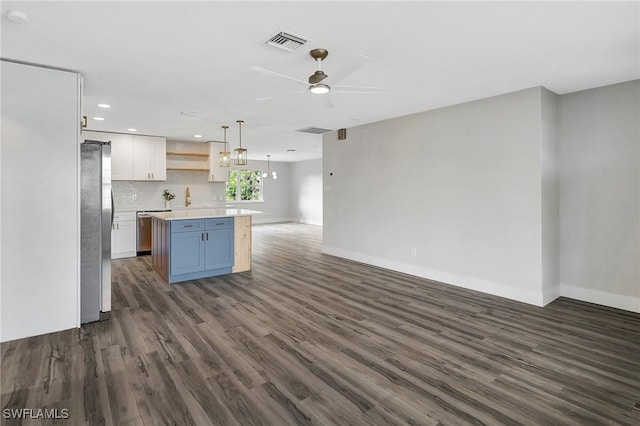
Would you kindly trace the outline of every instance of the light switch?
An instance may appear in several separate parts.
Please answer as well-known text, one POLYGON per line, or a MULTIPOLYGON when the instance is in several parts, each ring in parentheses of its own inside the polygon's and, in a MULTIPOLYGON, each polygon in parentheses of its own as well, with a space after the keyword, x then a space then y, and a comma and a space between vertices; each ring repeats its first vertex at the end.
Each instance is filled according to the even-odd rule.
POLYGON ((137 201, 137 195, 136 193, 132 193, 131 196, 132 201, 137 201))

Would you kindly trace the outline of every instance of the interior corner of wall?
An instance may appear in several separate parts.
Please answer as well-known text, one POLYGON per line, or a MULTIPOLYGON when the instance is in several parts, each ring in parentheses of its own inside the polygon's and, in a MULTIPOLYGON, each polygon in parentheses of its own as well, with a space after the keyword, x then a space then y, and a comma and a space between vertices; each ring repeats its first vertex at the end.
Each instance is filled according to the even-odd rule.
POLYGON ((545 306, 552 302, 561 296, 561 287, 558 283, 557 285, 543 289, 542 294, 542 306, 545 306))

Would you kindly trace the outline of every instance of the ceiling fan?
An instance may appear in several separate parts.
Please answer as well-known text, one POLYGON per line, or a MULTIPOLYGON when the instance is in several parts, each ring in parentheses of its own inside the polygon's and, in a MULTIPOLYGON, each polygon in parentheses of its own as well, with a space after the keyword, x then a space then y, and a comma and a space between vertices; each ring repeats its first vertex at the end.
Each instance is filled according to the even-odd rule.
MULTIPOLYGON (((322 69, 322 63, 327 57, 329 52, 325 49, 318 48, 310 51, 309 54, 317 64, 317 70, 308 77, 308 81, 303 80, 273 71, 257 66, 252 66, 250 69, 257 72, 294 81, 307 87, 308 92, 320 95, 329 93, 333 90, 340 93, 367 94, 393 94, 389 89, 378 87, 356 86, 333 84, 330 85, 323 82, 328 76, 322 69)), ((332 79, 336 84, 341 81, 370 61, 369 57, 360 54, 358 60, 336 73, 332 79)), ((260 97, 256 100, 265 100, 291 94, 304 92, 306 90, 299 90, 295 91, 266 97, 260 97)))

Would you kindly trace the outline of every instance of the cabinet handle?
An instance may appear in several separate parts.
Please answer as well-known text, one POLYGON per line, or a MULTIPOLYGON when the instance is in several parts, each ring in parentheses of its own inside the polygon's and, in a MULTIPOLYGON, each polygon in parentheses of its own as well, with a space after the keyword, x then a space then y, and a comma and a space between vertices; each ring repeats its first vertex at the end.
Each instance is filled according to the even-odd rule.
POLYGON ((224 221, 223 223, 216 223, 216 225, 225 225, 224 221))
POLYGON ((194 226, 193 224, 188 224, 190 225, 183 225, 184 228, 190 228, 194 226))
POLYGON ((151 178, 154 179, 154 174, 155 173, 151 172, 151 178))
POLYGON ((211 180, 214 180, 214 176, 215 175, 211 174, 211 180))
POLYGON ((206 239, 208 242, 209 237, 208 239, 208 232, 206 232, 206 239))
POLYGON ((120 230, 119 229, 119 224, 116 224, 116 229, 120 230))
POLYGON ((204 233, 201 233, 201 241, 204 241, 204 233))

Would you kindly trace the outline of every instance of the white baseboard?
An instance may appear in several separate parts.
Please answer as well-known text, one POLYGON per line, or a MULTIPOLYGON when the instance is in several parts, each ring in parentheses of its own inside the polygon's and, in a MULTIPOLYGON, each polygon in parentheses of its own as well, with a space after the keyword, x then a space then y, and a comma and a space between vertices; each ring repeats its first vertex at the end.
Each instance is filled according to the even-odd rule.
POLYGON ((640 297, 627 296, 604 291, 584 288, 563 284, 561 286, 561 296, 570 298, 587 302, 606 306, 638 313, 640 313, 640 297))
POLYGON ((292 218, 292 221, 299 223, 306 224, 321 226, 323 225, 323 222, 321 221, 311 220, 303 218, 292 218))
POLYGON ((255 215, 252 219, 252 223, 255 224, 260 224, 277 223, 292 222, 292 218, 288 217, 280 218, 259 218, 259 215, 255 215))
POLYGON ((561 296, 561 288, 558 284, 557 286, 543 290, 542 297, 542 306, 545 306, 550 303, 554 300, 561 296))
POLYGON ((553 291, 544 296, 541 292, 535 292, 502 284, 454 274, 381 258, 352 252, 323 245, 322 250, 323 253, 356 261, 404 273, 439 282, 510 299, 537 306, 544 306, 546 300, 552 297, 554 298, 548 301, 555 299, 553 291))

